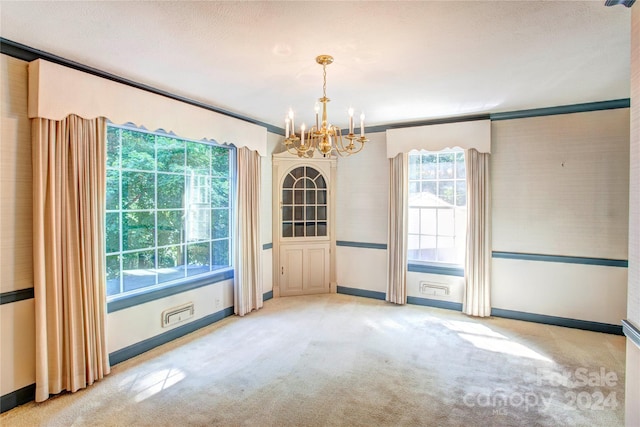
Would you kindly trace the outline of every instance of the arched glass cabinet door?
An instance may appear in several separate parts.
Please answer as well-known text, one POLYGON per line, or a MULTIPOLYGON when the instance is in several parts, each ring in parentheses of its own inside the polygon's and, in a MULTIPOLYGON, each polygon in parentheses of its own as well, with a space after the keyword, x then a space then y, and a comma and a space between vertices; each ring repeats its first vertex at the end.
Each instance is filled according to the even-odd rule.
POLYGON ((281 234, 283 238, 322 237, 327 236, 327 183, 322 174, 314 168, 309 166, 301 166, 295 168, 285 176, 282 187, 282 213, 281 234))

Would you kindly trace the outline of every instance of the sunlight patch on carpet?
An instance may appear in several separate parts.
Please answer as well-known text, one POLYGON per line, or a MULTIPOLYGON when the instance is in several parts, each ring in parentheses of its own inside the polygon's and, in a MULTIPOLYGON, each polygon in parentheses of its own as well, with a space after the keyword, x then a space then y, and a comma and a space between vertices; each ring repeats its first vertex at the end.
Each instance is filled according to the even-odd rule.
POLYGON ((507 339, 458 333, 458 335, 465 340, 469 342, 479 349, 521 357, 524 357, 548 362, 552 362, 552 360, 529 348, 519 343, 511 341, 507 339))
POLYGON ((186 375, 182 370, 174 368, 170 369, 163 369, 144 376, 136 380, 132 387, 133 390, 138 392, 134 398, 135 402, 141 402, 154 395, 176 384, 184 379, 186 375))

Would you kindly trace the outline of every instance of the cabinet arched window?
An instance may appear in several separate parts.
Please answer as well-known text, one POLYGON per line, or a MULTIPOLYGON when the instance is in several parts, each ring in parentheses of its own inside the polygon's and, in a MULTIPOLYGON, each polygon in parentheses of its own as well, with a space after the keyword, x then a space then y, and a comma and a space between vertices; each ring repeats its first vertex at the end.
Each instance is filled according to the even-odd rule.
POLYGON ((322 237, 327 236, 327 183, 322 174, 314 168, 309 166, 301 166, 293 169, 284 177, 282 188, 282 226, 281 230, 283 238, 302 237, 322 237))

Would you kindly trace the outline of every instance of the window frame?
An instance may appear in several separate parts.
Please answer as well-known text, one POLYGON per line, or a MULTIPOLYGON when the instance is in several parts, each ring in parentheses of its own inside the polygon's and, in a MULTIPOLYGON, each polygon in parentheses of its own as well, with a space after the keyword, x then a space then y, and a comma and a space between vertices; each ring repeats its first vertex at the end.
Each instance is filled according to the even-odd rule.
MULTIPOLYGON (((163 282, 122 293, 107 296, 107 312, 113 312, 201 287, 235 278, 235 239, 237 199, 236 185, 237 181, 237 164, 236 147, 232 145, 220 144, 214 141, 185 138, 162 130, 152 131, 130 124, 119 125, 108 121, 107 127, 143 133, 158 136, 178 139, 186 143, 191 142, 227 149, 229 154, 229 174, 228 178, 229 186, 228 228, 229 254, 229 265, 212 271, 163 282)), ((158 251, 157 230, 158 224, 156 223, 154 229, 154 245, 153 250, 158 251)), ((119 207, 117 212, 124 212, 122 201, 122 188, 120 183, 119 207)), ((157 165, 152 172, 156 177, 154 184, 154 192, 157 192, 158 185, 157 180, 157 165)), ((120 236, 118 255, 122 256, 122 235, 120 236)), ((107 170, 123 170, 121 162, 117 169, 108 167, 107 170)), ((105 287, 106 285, 106 262, 107 252, 105 246, 105 287)), ((178 245, 183 245, 186 252, 188 242, 186 240, 178 245)), ((159 210, 157 204, 151 211, 155 213, 159 210)), ((207 240, 210 244, 215 240, 211 237, 207 240)), ((107 239, 105 219, 105 244, 107 239)), ((105 203, 105 218, 107 211, 105 203)), ((210 202, 209 209, 213 210, 210 202)), ((185 211, 188 207, 182 206, 185 211)), ((157 161, 157 154, 154 160, 157 161)))
MULTIPOLYGON (((455 263, 431 260, 427 261, 412 259, 407 255, 407 266, 409 272, 414 272, 464 277, 464 261, 461 263, 455 263)), ((424 179, 411 179, 410 174, 411 156, 421 156, 425 154, 435 155, 465 153, 465 149, 455 148, 449 148, 438 151, 418 150, 413 150, 408 153, 407 158, 407 198, 410 194, 410 182, 416 182, 422 183, 424 179)), ((454 181, 454 189, 456 181, 464 180, 466 186, 466 160, 464 160, 465 164, 465 179, 457 178, 457 170, 452 178, 450 179, 454 181)), ((421 238, 424 234, 409 233, 407 223, 407 239, 410 235, 415 235, 421 238)), ((455 204, 456 194, 454 191, 454 206, 447 209, 455 209, 455 204)), ((411 208, 407 199, 407 213, 411 208)), ((465 212, 467 207, 466 200, 466 187, 465 190, 465 212)), ((440 179, 437 175, 435 180, 437 183, 440 179)), ((435 234, 436 242, 439 235, 435 234)), ((437 216, 437 206, 435 208, 437 216)), ((453 239, 457 238, 454 234, 453 239)))

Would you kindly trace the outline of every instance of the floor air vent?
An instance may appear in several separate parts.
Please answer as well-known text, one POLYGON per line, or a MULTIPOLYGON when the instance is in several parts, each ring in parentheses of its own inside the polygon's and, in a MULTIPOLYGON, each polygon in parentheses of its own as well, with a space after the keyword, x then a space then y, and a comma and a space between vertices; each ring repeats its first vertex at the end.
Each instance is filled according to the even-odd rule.
POLYGON ((194 304, 191 302, 186 304, 166 310, 162 312, 162 327, 164 328, 183 321, 188 319, 194 316, 194 304))

